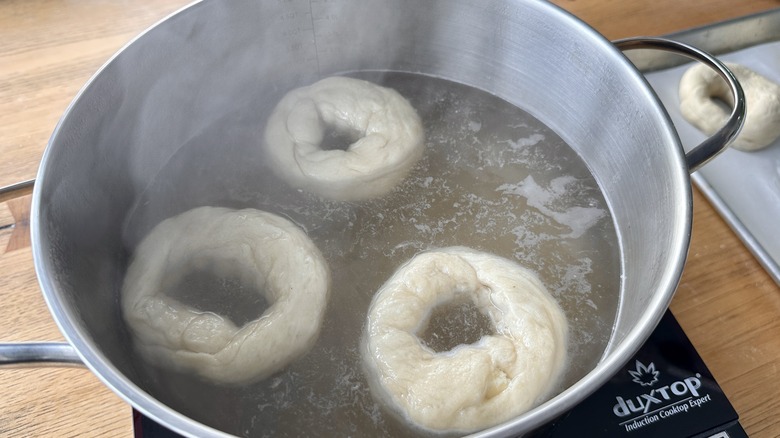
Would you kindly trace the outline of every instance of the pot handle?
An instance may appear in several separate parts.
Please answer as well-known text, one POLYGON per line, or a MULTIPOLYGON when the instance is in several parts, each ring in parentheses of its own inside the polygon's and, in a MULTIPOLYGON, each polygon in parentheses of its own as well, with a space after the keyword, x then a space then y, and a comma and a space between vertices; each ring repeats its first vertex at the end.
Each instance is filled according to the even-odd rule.
POLYGON ((0 343, 0 369, 5 368, 16 368, 39 367, 53 366, 60 367, 84 366, 74 347, 67 343, 41 342, 34 342, 30 343, 0 343))
POLYGON ((727 83, 731 91, 734 103, 732 112, 724 126, 714 134, 686 154, 686 161, 688 168, 691 173, 712 159, 727 148, 737 136, 742 128, 745 118, 746 104, 743 90, 733 73, 719 60, 706 52, 686 44, 662 38, 652 37, 634 37, 613 41, 614 45, 622 51, 638 49, 653 49, 675 53, 692 59, 702 63, 716 71, 727 83))
MULTIPOLYGON (((84 366, 74 347, 67 343, 43 342, 27 342, 25 343, 0 343, 0 369, 55 366, 59 367, 84 366)), ((0 199, 5 196, 18 190, 25 189, 32 186, 36 180, 32 179, 0 188, 0 199)))

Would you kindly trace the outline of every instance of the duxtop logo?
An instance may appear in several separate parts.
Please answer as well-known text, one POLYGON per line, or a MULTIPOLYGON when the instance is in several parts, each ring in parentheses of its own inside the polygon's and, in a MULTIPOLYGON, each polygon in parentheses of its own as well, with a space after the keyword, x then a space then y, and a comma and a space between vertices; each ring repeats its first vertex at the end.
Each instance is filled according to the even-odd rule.
POLYGON ((635 360, 635 370, 628 370, 628 373, 633 377, 632 381, 641 385, 642 386, 652 386, 658 382, 659 371, 657 371, 653 362, 646 366, 638 360, 635 360))
POLYGON ((616 402, 612 408, 614 415, 624 421, 618 423, 629 432, 640 429, 653 423, 664 420, 678 414, 685 414, 692 408, 698 408, 711 400, 709 393, 702 396, 698 390, 702 387, 701 374, 697 373, 661 386, 657 385, 659 382, 660 374, 653 361, 646 365, 636 359, 633 370, 629 369, 628 372, 634 382, 643 387, 653 387, 642 390, 646 392, 629 397, 616 396, 616 402))

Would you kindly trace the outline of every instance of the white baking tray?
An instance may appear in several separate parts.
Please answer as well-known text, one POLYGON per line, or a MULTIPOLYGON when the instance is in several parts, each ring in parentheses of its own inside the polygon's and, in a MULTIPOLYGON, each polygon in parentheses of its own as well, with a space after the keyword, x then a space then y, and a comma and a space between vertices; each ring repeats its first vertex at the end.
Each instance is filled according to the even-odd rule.
MULTIPOLYGON (((739 236, 777 283, 780 284, 780 139, 762 151, 744 152, 733 149, 728 149, 692 175, 694 182, 739 236)), ((661 99, 678 131, 682 143, 687 152, 705 139, 705 135, 686 121, 682 116, 679 109, 678 87, 681 76, 692 64, 685 64, 680 66, 646 73, 646 78, 661 99)), ((756 45, 730 52, 717 55, 719 59, 743 65, 780 84, 780 42, 770 42, 756 45)), ((717 25, 702 30, 711 33, 718 30, 717 25)), ((727 33, 720 38, 729 39, 727 33)))

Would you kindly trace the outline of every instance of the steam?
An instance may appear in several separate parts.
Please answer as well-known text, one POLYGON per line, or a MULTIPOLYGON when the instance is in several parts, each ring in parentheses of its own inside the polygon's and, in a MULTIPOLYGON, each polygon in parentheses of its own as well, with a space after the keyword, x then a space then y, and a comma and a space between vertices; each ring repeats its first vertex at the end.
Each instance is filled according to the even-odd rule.
MULTIPOLYGON (((264 383, 231 392, 215 389, 202 382, 162 378, 167 386, 154 394, 173 407, 184 406, 188 414, 229 432, 251 434, 267 431, 300 435, 306 425, 323 428, 314 412, 302 415, 298 403, 322 409, 352 428, 356 422, 371 431, 346 431, 352 434, 409 433, 407 426, 375 405, 361 373, 359 351, 344 348, 344 341, 359 339, 371 295, 398 265, 419 251, 439 246, 468 245, 520 261, 544 278, 576 324, 573 341, 596 356, 584 360, 585 367, 598 359, 605 340, 584 335, 600 324, 611 325, 617 298, 609 296, 612 253, 602 242, 615 237, 597 186, 578 156, 554 133, 532 117, 490 93, 498 90, 499 77, 483 74, 482 64, 495 61, 497 48, 490 28, 485 39, 450 27, 464 20, 448 2, 432 3, 430 10, 402 1, 205 1, 150 32, 112 65, 119 105, 112 109, 104 141, 119 144, 127 158, 125 171, 132 183, 132 206, 125 219, 122 238, 128 253, 161 220, 200 205, 261 209, 285 216, 301 226, 328 259, 333 276, 332 300, 318 346, 289 370, 264 383), (267 116, 286 91, 334 74, 352 75, 394 88, 411 101, 425 122, 428 151, 409 177, 389 196, 363 203, 332 203, 291 188, 276 178, 264 160, 261 142, 267 116), (303 418, 301 427, 283 419, 303 418), (482 91, 439 78, 481 87, 482 91), (197 396, 201 406, 190 403, 197 396)), ((573 369, 571 380, 586 370, 573 369)))

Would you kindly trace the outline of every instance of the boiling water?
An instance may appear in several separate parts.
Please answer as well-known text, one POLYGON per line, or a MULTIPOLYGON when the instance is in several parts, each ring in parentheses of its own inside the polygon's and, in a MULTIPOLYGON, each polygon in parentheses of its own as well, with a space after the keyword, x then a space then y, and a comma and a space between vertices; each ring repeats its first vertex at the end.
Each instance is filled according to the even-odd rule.
MULTIPOLYGON (((441 79, 400 73, 366 73, 357 76, 394 88, 408 99, 423 119, 426 135, 426 153, 410 174, 389 196, 362 202, 332 202, 286 186, 265 164, 260 147, 265 120, 275 101, 229 113, 180 148, 149 185, 141 189, 137 205, 126 223, 125 238, 130 249, 160 220, 200 205, 255 208, 280 214, 301 226, 324 254, 332 274, 331 296, 319 339, 307 354, 264 382, 236 387, 223 387, 188 376, 135 364, 140 385, 166 404, 202 422, 233 434, 251 436, 297 436, 313 434, 332 436, 408 436, 413 433, 424 434, 390 412, 372 397, 362 367, 359 344, 372 296, 400 265, 423 250, 451 246, 466 246, 506 257, 536 272, 565 311, 570 329, 566 373, 550 397, 579 379, 597 364, 610 337, 619 298, 619 250, 611 217, 596 182, 579 156, 548 128, 527 113, 490 94, 441 79)), ((435 311, 420 336, 437 351, 477 339, 487 330, 484 319, 465 303, 452 303, 435 311)), ((258 291, 240 289, 233 279, 209 279, 205 273, 192 273, 172 295, 202 309, 228 315, 230 298, 207 300, 205 295, 216 293, 221 297, 244 294, 238 305, 260 314, 265 305, 258 291)))

